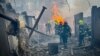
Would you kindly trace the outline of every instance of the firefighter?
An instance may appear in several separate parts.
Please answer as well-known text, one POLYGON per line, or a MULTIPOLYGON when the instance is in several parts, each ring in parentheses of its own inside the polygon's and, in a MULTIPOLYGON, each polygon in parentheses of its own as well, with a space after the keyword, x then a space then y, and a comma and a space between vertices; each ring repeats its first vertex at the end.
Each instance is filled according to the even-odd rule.
POLYGON ((57 27, 57 33, 60 37, 60 44, 63 44, 63 38, 62 40, 63 35, 62 37, 63 29, 63 25, 61 21, 57 27))
POLYGON ((58 34, 59 30, 58 31, 59 27, 58 28, 59 24, 56 22, 58 21, 55 21, 55 35, 59 35, 59 32, 58 34))
POLYGON ((84 22, 81 18, 79 21, 79 42, 78 46, 82 46, 82 45, 84 41, 85 33, 85 29, 84 22))
POLYGON ((50 21, 48 21, 45 26, 46 26, 46 33, 49 33, 50 35, 51 27, 50 21))
POLYGON ((67 48, 67 41, 69 36, 70 38, 71 34, 71 29, 67 22, 64 22, 64 24, 61 24, 60 27, 60 41, 61 39, 63 46, 64 44, 64 48, 67 48))
POLYGON ((90 36, 91 38, 91 27, 89 26, 88 25, 86 30, 89 38, 90 36))
POLYGON ((92 34, 91 36, 92 33, 90 25, 87 25, 86 30, 86 37, 88 37, 88 40, 91 46, 92 42, 91 44, 92 41, 92 34))
POLYGON ((67 22, 64 22, 63 29, 62 36, 64 47, 65 48, 67 48, 67 45, 68 37, 71 37, 71 29, 67 22))
POLYGON ((55 23, 55 35, 58 35, 60 38, 60 44, 62 44, 62 40, 61 36, 62 28, 63 24, 62 26, 62 22, 59 22, 59 24, 56 20, 55 23))

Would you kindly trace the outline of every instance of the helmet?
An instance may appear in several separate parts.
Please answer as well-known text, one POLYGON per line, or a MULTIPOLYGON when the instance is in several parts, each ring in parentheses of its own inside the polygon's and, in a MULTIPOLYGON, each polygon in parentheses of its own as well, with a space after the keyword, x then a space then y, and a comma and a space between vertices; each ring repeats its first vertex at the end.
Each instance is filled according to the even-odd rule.
POLYGON ((50 23, 50 21, 47 22, 50 23))
POLYGON ((58 23, 55 19, 55 23, 57 26, 58 23))
POLYGON ((68 24, 65 20, 64 24, 68 24))
POLYGON ((62 22, 59 22, 59 24, 62 24, 62 22))
POLYGON ((83 25, 84 23, 83 19, 80 19, 79 22, 80 25, 83 25))

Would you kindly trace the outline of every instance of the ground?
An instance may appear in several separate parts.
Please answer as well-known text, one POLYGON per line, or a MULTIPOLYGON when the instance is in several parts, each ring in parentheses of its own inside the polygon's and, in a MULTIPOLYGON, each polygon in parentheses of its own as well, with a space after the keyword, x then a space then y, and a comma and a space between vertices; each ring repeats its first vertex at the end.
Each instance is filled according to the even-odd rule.
MULTIPOLYGON (((37 44, 36 45, 32 45, 35 47, 31 48, 32 52, 32 56, 96 56, 96 53, 95 55, 96 52, 93 52, 95 51, 88 48, 84 48, 84 47, 89 45, 90 43, 87 39, 89 38, 87 37, 85 38, 86 40, 84 46, 80 47, 77 47, 78 43, 78 38, 73 36, 74 37, 70 37, 68 40, 68 48, 66 49, 62 49, 64 48, 60 45, 59 46, 59 53, 54 55, 49 55, 48 46, 49 41, 50 42, 50 44, 52 39, 54 43, 56 41, 60 38, 57 36, 53 35, 51 35, 56 37, 51 37, 43 36, 40 34, 38 34, 38 37, 40 37, 36 40, 37 44), (41 40, 39 43, 38 39, 41 40), (86 42, 88 41, 88 43, 86 42), (61 46, 62 48, 60 48, 61 46), (42 40, 43 40, 44 41, 42 41, 42 40), (54 42, 54 40, 55 40, 55 41, 54 42), (44 43, 46 44, 43 44, 44 43)), ((36 37, 35 36, 35 38, 36 38, 36 37)), ((58 40, 58 42, 59 42, 59 41, 58 40)))

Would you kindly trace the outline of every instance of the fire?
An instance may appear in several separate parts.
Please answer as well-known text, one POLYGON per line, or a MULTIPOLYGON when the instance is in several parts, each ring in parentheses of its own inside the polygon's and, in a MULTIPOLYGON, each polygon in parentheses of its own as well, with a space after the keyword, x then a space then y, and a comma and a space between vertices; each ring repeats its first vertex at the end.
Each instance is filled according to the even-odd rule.
POLYGON ((52 8, 52 17, 55 22, 55 23, 59 24, 60 23, 64 24, 64 20, 62 16, 58 15, 60 14, 59 11, 58 7, 56 3, 55 2, 52 8))

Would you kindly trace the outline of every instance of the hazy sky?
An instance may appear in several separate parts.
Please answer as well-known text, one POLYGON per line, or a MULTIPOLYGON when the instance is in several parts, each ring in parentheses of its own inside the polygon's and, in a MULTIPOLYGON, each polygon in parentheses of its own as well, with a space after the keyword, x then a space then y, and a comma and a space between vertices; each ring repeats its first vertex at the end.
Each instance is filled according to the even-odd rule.
MULTIPOLYGON (((85 11, 89 11, 89 9, 92 8, 90 6, 92 6, 92 5, 98 5, 99 6, 100 5, 100 0, 15 0, 15 3, 14 0, 8 0, 11 1, 12 4, 14 8, 17 8, 16 11, 21 12, 21 11, 28 11, 29 14, 33 14, 29 12, 38 11, 41 10, 42 7, 44 5, 44 6, 47 6, 48 9, 50 7, 52 6, 52 3, 55 1, 58 2, 60 8, 61 7, 62 10, 64 9, 67 10, 68 13, 70 12, 68 10, 69 10, 68 4, 69 4, 70 7, 71 13, 74 13, 75 14, 75 13, 79 13, 79 12, 85 12, 85 11), (68 4, 67 3, 66 1, 68 1, 68 4), (90 3, 90 5, 89 4, 90 3), (89 2, 88 1, 89 1, 89 2), (16 4, 15 4, 16 3, 16 4)), ((63 12, 63 11, 60 11, 63 12)))

